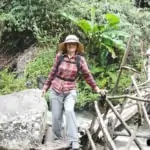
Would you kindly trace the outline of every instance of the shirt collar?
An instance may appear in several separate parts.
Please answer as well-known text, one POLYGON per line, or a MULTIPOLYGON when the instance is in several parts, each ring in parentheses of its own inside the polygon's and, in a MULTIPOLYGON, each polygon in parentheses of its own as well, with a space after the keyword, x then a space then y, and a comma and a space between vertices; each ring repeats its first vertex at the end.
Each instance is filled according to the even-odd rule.
MULTIPOLYGON (((64 57, 68 57, 69 58, 67 54, 68 53, 64 54, 63 53, 64 57)), ((71 57, 71 59, 76 57, 76 55, 75 55, 71 57)))

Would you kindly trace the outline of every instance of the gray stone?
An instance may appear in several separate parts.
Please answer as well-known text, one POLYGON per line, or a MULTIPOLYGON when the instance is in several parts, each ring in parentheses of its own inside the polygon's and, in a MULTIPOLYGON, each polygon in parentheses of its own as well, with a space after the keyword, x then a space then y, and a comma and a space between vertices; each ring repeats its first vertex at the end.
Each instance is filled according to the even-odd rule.
POLYGON ((47 106, 46 102, 41 96, 41 90, 37 89, 29 89, 27 90, 26 90, 11 94, 7 95, 0 96, 0 148, 11 150, 26 150, 39 146, 41 143, 45 132, 47 115, 47 106))
POLYGON ((26 65, 34 59, 37 54, 38 50, 35 46, 36 45, 32 45, 32 46, 25 50, 24 51, 23 53, 18 56, 16 60, 17 64, 16 72, 20 73, 23 72, 24 72, 26 65))

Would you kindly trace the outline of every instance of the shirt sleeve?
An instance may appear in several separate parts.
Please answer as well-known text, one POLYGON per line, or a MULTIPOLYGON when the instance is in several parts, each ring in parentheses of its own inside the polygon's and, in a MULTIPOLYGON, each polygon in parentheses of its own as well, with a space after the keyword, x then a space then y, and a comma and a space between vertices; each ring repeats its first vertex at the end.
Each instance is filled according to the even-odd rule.
POLYGON ((57 69, 58 58, 60 54, 57 54, 55 58, 54 63, 50 72, 49 73, 48 77, 44 84, 43 89, 47 91, 49 89, 51 85, 52 80, 55 78, 56 69, 57 69))
POLYGON ((85 59, 84 57, 81 57, 81 70, 83 74, 83 76, 86 81, 91 87, 93 89, 97 86, 95 81, 89 69, 85 59))

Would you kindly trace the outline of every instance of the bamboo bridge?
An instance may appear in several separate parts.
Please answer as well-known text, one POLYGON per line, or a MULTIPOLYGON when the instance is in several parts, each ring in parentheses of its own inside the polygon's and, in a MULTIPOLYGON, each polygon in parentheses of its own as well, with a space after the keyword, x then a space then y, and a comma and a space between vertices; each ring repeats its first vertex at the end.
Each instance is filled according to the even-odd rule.
MULTIPOLYGON (((124 150, 130 150, 133 141, 137 147, 137 149, 141 150, 145 150, 141 144, 138 138, 145 138, 150 141, 150 131, 149 135, 140 135, 136 133, 143 122, 146 122, 150 130, 150 120, 147 111, 147 107, 149 106, 150 100, 150 58, 149 60, 150 54, 149 50, 146 54, 148 57, 148 64, 147 69, 143 67, 143 71, 144 70, 147 77, 146 81, 139 83, 139 72, 134 69, 127 66, 127 59, 129 51, 129 47, 133 38, 133 34, 129 40, 127 45, 127 49, 124 54, 120 67, 116 83, 112 93, 103 97, 103 100, 98 100, 94 102, 95 112, 88 128, 79 127, 81 135, 81 143, 82 141, 81 149, 86 150, 97 150, 96 145, 102 141, 104 144, 104 150, 117 150, 117 147, 115 141, 113 140, 119 136, 128 136, 130 141, 124 146, 124 150), (119 81, 121 74, 123 70, 127 70, 128 72, 132 72, 131 79, 131 86, 128 87, 123 95, 115 95, 115 92, 118 86, 119 81), (131 119, 136 115, 138 116, 138 120, 134 131, 131 130, 126 122, 131 119), (114 99, 116 100, 119 99, 123 99, 122 103, 121 103, 116 106, 114 106, 111 101, 114 99), (103 101, 106 108, 105 112, 102 114, 100 110, 100 106, 102 101, 103 101), (125 134, 118 131, 118 127, 121 127, 128 132, 125 134)), ((69 149, 69 145, 65 141, 65 135, 64 140, 57 143, 53 141, 49 141, 50 131, 50 126, 47 130, 45 141, 46 144, 38 149, 47 150, 58 150, 69 149)), ((141 53, 143 59, 143 47, 141 42, 141 53)), ((64 130, 64 136, 65 134, 65 128, 64 130)))

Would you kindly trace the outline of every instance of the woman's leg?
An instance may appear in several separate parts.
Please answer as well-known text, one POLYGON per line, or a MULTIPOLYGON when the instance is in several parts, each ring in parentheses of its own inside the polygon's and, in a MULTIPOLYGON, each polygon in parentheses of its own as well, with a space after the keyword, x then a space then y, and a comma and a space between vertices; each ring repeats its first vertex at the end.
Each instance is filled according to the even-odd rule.
POLYGON ((63 97, 55 91, 52 89, 50 89, 50 97, 52 113, 52 128, 54 135, 54 140, 60 139, 62 138, 61 131, 62 123, 63 109, 64 105, 63 107, 64 103, 63 105, 63 97))
POLYGON ((65 97, 64 103, 64 107, 66 118, 66 124, 67 132, 68 140, 72 143, 72 147, 73 149, 77 149, 79 148, 78 133, 77 127, 76 118, 74 110, 74 106, 76 101, 77 95, 76 90, 71 90, 69 94, 65 97))

